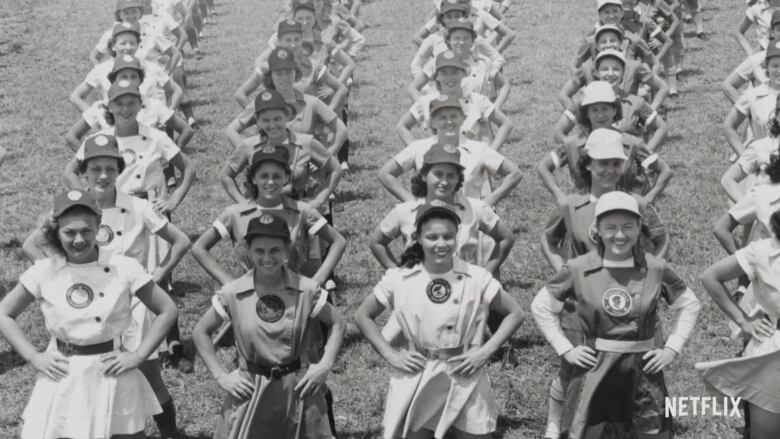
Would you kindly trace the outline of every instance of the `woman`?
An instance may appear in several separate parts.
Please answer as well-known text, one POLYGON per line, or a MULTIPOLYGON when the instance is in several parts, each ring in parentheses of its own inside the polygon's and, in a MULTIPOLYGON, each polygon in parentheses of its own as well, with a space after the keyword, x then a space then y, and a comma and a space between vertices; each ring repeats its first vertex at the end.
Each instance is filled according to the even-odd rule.
MULTIPOLYGON (((161 129, 169 128, 174 132, 178 132, 177 146, 182 150, 186 147, 194 134, 194 130, 179 116, 162 101, 149 96, 145 96, 143 105, 137 116, 137 121, 152 128, 161 129)), ((104 130, 110 127, 105 117, 107 101, 96 101, 82 115, 81 119, 73 125, 65 136, 66 142, 75 153, 81 144, 81 140, 91 129, 104 130)), ((144 81, 145 75, 144 69, 139 59, 131 55, 126 54, 119 56, 114 60, 112 69, 108 76, 110 83, 120 80, 125 80, 140 88, 144 81)))
MULTIPOLYGON (((754 87, 758 86, 768 81, 767 72, 764 64, 766 51, 760 50, 747 56, 744 61, 737 66, 721 84, 721 88, 726 96, 732 104, 736 103, 740 97, 741 93, 739 90, 743 85, 749 84, 754 87)), ((769 41, 778 41, 780 38, 780 11, 775 10, 772 14, 769 31, 769 41)))
POLYGON ((569 377, 564 377, 566 401, 562 419, 561 436, 575 439, 600 437, 607 422, 629 423, 631 437, 671 437, 671 419, 664 415, 664 398, 668 395, 663 372, 676 358, 694 327, 700 308, 698 299, 666 261, 644 251, 639 244, 643 218, 637 200, 629 194, 615 191, 601 195, 594 210, 596 249, 567 262, 537 295, 532 304, 532 313, 540 329, 555 350, 570 367, 560 369, 569 377), (659 347, 659 303, 662 298, 670 305, 669 310, 675 314, 671 333, 663 346, 659 347), (562 314, 566 302, 573 303, 573 317, 581 332, 575 339, 562 328, 562 314))
MULTIPOLYGON (((447 30, 446 42, 449 48, 455 55, 460 57, 469 67, 470 75, 462 81, 463 94, 468 95, 473 92, 487 96, 493 101, 496 108, 502 108, 509 95, 510 85, 508 81, 500 71, 501 65, 477 53, 474 48, 476 34, 472 23, 465 19, 454 21, 447 30)), ((431 59, 421 73, 416 76, 408 88, 409 95, 414 102, 420 98, 423 88, 435 77, 435 60, 431 59)))
POLYGON ((19 354, 38 371, 37 379, 23 417, 22 438, 62 437, 107 439, 117 437, 143 438, 147 417, 160 412, 160 407, 148 383, 137 369, 162 341, 177 318, 177 307, 135 259, 100 251, 96 238, 100 229, 101 211, 91 194, 78 190, 71 190, 55 197, 51 217, 41 226, 41 232, 56 252, 52 257, 38 261, 20 276, 19 283, 0 301, 0 332, 19 354), (44 352, 38 352, 25 336, 15 319, 34 301, 38 302, 52 340, 44 352), (131 324, 131 299, 136 297, 157 316, 135 350, 122 349, 120 337, 131 324))
POLYGON ((461 83, 468 74, 468 67, 463 60, 452 52, 448 50, 436 56, 436 70, 434 76, 437 92, 425 95, 418 99, 396 125, 396 131, 407 146, 415 140, 411 130, 416 125, 427 128, 430 124, 430 118, 429 109, 431 101, 443 95, 453 97, 461 101, 463 110, 466 116, 461 132, 463 136, 473 140, 489 143, 491 148, 497 150, 501 147, 508 137, 513 127, 512 121, 485 96, 474 92, 468 95, 464 95, 461 83), (494 137, 492 125, 498 126, 498 130, 494 137))
POLYGON ((780 3, 776 0, 757 0, 749 5, 744 15, 738 24, 734 34, 740 47, 745 51, 746 55, 750 55, 756 52, 770 47, 769 29, 771 28, 771 20, 774 12, 780 7, 780 3), (747 31, 754 26, 758 41, 760 47, 756 50, 746 38, 747 31))
POLYGON ((457 438, 489 438, 496 427, 497 408, 484 366, 490 357, 521 325, 525 315, 517 303, 486 270, 455 258, 456 238, 460 221, 458 214, 439 203, 422 205, 415 219, 415 243, 403 253, 401 260, 402 267, 389 269, 355 314, 356 324, 377 352, 393 367, 384 418, 384 438, 442 438, 451 428, 457 438), (391 309, 408 343, 408 349, 395 350, 383 337, 375 320, 386 309, 391 309), (485 324, 489 308, 505 316, 501 324, 486 341, 485 324))
MULTIPOLYGON (((347 130, 345 125, 331 109, 321 99, 299 91, 294 84, 300 79, 301 73, 293 53, 286 48, 276 48, 271 53, 268 60, 269 70, 263 79, 266 90, 274 90, 280 93, 284 99, 294 110, 294 117, 287 125, 292 131, 312 135, 329 149, 333 154, 337 154, 347 137, 347 130), (332 133, 333 140, 328 142, 328 132, 332 133)), ((242 143, 240 134, 255 121, 255 110, 254 105, 249 105, 231 122, 226 130, 226 134, 235 147, 242 143)))
POLYGON ((764 59, 766 69, 769 80, 765 83, 753 88, 749 88, 741 95, 728 114, 723 124, 724 134, 728 143, 738 156, 743 152, 744 146, 740 135, 737 130, 741 124, 747 120, 753 135, 753 139, 761 139, 767 136, 768 123, 774 110, 777 97, 780 92, 780 42, 772 42, 767 49, 764 59))
POLYGON ((242 234, 254 267, 241 277, 223 286, 212 298, 212 305, 200 319, 193 332, 194 345, 209 371, 225 392, 222 412, 218 420, 214 438, 332 438, 323 388, 329 373, 334 364, 344 336, 346 323, 340 312, 327 302, 327 292, 319 288, 317 282, 297 274, 284 263, 290 251, 291 239, 286 221, 278 216, 264 214, 251 219, 242 234), (224 321, 231 321, 239 355, 238 368, 230 372, 226 371, 218 358, 210 336, 224 321), (329 335, 323 353, 317 356, 319 341, 310 333, 320 323, 328 327, 329 335))
POLYGON ((413 242, 415 212, 423 205, 440 201, 451 207, 459 216, 461 223, 458 233, 456 255, 465 261, 482 267, 492 273, 498 273, 499 268, 510 252, 514 241, 513 233, 506 224, 502 222, 493 210, 480 200, 466 197, 459 192, 464 180, 463 169, 460 160, 460 154, 456 148, 450 145, 435 144, 425 155, 423 165, 420 171, 412 180, 412 193, 418 200, 399 204, 386 215, 370 236, 369 248, 385 270, 399 266, 389 248, 390 242, 401 236, 407 249, 413 242), (490 237, 495 242, 491 252, 483 251, 480 232, 490 237))
POLYGON ((777 402, 780 393, 775 376, 776 366, 780 349, 780 331, 776 330, 780 308, 776 292, 778 269, 775 256, 780 246, 780 213, 774 212, 770 217, 771 236, 754 242, 708 267, 700 277, 705 288, 716 304, 738 329, 739 333, 747 343, 739 358, 696 363, 696 368, 707 386, 735 399, 742 399, 745 415, 745 436, 754 439, 768 439, 774 437, 780 427, 780 407, 777 402), (750 277, 755 300, 747 310, 737 304, 725 288, 725 282, 744 276, 750 277), (746 389, 760 389, 760 391, 746 391, 746 389))
POLYGON ((291 148, 289 165, 292 170, 290 186, 286 193, 293 198, 307 201, 316 209, 323 207, 338 184, 343 172, 333 154, 311 135, 296 133, 286 127, 287 122, 293 117, 295 111, 276 90, 264 91, 257 96, 254 102, 256 126, 259 134, 246 139, 234 150, 221 173, 221 183, 233 200, 237 202, 249 201, 239 188, 236 178, 248 165, 254 152, 268 146, 285 146, 291 148), (314 172, 311 167, 317 167, 314 172))
MULTIPOLYGON (((597 130, 613 130, 615 125, 620 125, 625 118, 623 111, 624 107, 618 99, 612 86, 603 81, 594 81, 584 88, 582 102, 563 113, 556 126, 556 135, 564 144, 540 161, 536 168, 537 172, 543 183, 558 201, 566 195, 558 185, 553 173, 557 169, 568 165, 572 180, 577 189, 583 190, 586 184, 580 172, 579 161, 590 134, 597 130), (575 125, 567 138, 564 133, 571 125, 575 125), (578 121, 576 126, 571 120, 578 121)), ((624 133, 621 140, 627 160, 622 179, 623 188, 642 194, 652 203, 662 193, 672 176, 672 171, 669 165, 655 153, 649 152, 640 138, 624 133)), ((657 130, 652 140, 664 133, 657 130)))

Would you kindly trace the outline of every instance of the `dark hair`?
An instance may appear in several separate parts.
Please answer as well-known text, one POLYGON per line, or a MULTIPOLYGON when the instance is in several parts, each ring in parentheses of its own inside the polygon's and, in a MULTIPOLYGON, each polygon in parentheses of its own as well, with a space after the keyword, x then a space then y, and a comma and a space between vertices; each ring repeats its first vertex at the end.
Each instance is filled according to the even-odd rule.
MULTIPOLYGON (((40 232, 41 241, 37 244, 43 248, 48 248, 62 255, 66 255, 58 235, 59 227, 59 220, 49 213, 41 218, 38 228, 40 232)), ((67 212, 75 212, 83 214, 88 214, 96 217, 97 224, 100 225, 101 219, 101 215, 97 214, 90 209, 84 206, 77 205, 63 212, 64 215, 67 212)))
POLYGON ((773 213, 770 217, 770 223, 771 229, 776 239, 780 239, 780 210, 778 210, 773 213))
MULTIPOLYGON (((416 197, 427 197, 427 184, 423 177, 432 169, 433 165, 431 164, 424 164, 416 175, 410 180, 412 195, 416 197)), ((463 184, 465 179, 463 168, 455 166, 458 177, 458 181, 454 188, 453 192, 459 191, 463 184)))
MULTIPOLYGON (((591 164, 593 160, 588 154, 584 152, 579 156, 578 161, 576 165, 577 170, 580 176, 585 183, 585 188, 590 188, 592 184, 592 176, 590 170, 587 169, 587 166, 591 164)), ((616 190, 624 190, 624 181, 625 179, 621 176, 616 185, 616 190)))
POLYGON ((780 183, 780 158, 774 156, 770 161, 770 163, 765 167, 765 172, 769 177, 771 182, 774 184, 780 183))
MULTIPOLYGON (((88 163, 90 159, 85 160, 79 160, 78 162, 79 170, 79 174, 85 174, 86 172, 88 163)), ((118 174, 122 174, 122 173, 126 167, 126 164, 123 158, 116 158, 118 170, 118 174)))
MULTIPOLYGON (((112 36, 109 40, 107 46, 109 53, 113 59, 116 55, 116 51, 114 50, 114 46, 116 43, 116 36, 112 36)), ((140 47, 142 39, 141 36, 138 35, 133 32, 127 31, 129 32, 121 32, 124 33, 129 33, 133 34, 136 38, 137 44, 140 47)))
POLYGON ((770 117, 767 123, 768 129, 770 136, 775 138, 780 137, 780 123, 776 119, 778 112, 777 107, 770 115, 770 117))
MULTIPOLYGON (((255 166, 247 166, 245 170, 245 175, 244 190, 245 194, 248 198, 253 200, 257 198, 259 194, 259 189, 252 181, 255 171, 259 168, 259 164, 255 166)), ((271 160, 266 160, 274 163, 278 166, 284 169, 286 175, 289 180, 292 176, 292 170, 287 166, 283 166, 279 163, 274 162, 271 160)))
MULTIPOLYGON (((578 123, 583 126, 589 131, 592 131, 592 125, 588 117, 588 110, 591 105, 596 105, 595 104, 584 105, 579 107, 577 114, 575 117, 578 123)), ((616 122, 622 120, 622 106, 618 100, 612 103, 608 103, 615 109, 615 115, 613 118, 613 122, 616 122)))
POLYGON ((117 71, 109 73, 108 77, 109 81, 113 84, 119 71, 129 69, 134 70, 139 73, 138 74, 140 82, 139 84, 144 82, 145 76, 145 71, 142 69, 137 69, 133 67, 125 67, 117 71))
MULTIPOLYGON (((103 115, 106 122, 109 126, 113 126, 115 124, 115 120, 113 115, 108 108, 108 106, 104 103, 99 104, 101 105, 104 111, 103 115)), ((143 99, 144 98, 138 97, 140 99, 141 103, 141 108, 144 108, 145 106, 143 99)))
POLYGON ((444 219, 454 222, 450 216, 442 212, 436 212, 434 211, 424 218, 417 226, 414 235, 414 240, 410 246, 403 251, 400 257, 400 265, 410 269, 424 260, 424 252, 422 247, 418 240, 423 225, 433 219, 444 219))
MULTIPOLYGON (((267 71, 269 72, 264 73, 262 77, 262 84, 266 90, 276 90, 271 77, 271 71, 267 71)), ((295 81, 297 82, 302 78, 302 73, 299 67, 295 67, 295 81)))
MULTIPOLYGON (((115 18, 117 22, 121 22, 123 21, 119 16, 119 14, 120 10, 115 10, 115 18)), ((140 6, 136 6, 133 8, 137 8, 141 10, 142 17, 144 14, 144 8, 140 6)), ((125 8, 121 10, 127 9, 131 9, 129 8, 125 8)))

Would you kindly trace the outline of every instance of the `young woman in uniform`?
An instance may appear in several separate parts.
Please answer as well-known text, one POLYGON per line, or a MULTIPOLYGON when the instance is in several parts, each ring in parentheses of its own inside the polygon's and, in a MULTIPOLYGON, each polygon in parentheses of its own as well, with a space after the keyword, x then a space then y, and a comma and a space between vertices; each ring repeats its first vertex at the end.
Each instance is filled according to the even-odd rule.
POLYGON ((383 422, 385 438, 442 438, 451 429, 458 438, 489 438, 495 429, 498 411, 484 367, 493 353, 517 330, 525 316, 517 303, 485 269, 467 263, 455 257, 457 235, 460 217, 442 203, 420 205, 415 222, 415 242, 401 257, 401 267, 389 269, 355 314, 356 324, 374 348, 393 368, 383 422), (390 309, 408 343, 407 347, 396 351, 384 338, 374 320, 386 309, 390 309), (486 340, 485 325, 489 309, 506 316, 490 338, 486 340))
POLYGON ((23 417, 22 438, 143 438, 147 417, 160 412, 160 407, 151 388, 137 368, 150 356, 174 324, 177 316, 177 307, 135 259, 99 250, 97 239, 101 221, 101 211, 91 194, 78 190, 71 190, 55 197, 51 217, 41 226, 41 231, 57 254, 37 262, 20 276, 19 283, 0 301, 0 332, 16 351, 38 371, 37 379, 23 417), (41 353, 28 340, 15 320, 34 301, 40 305, 47 328, 52 338, 47 348, 41 353), (131 324, 131 301, 136 297, 157 316, 134 350, 122 349, 121 336, 131 324))
POLYGON ((488 143, 492 149, 497 150, 502 146, 510 134, 513 127, 512 121, 485 96, 474 92, 468 95, 464 95, 461 83, 468 74, 468 67, 463 60, 449 50, 437 55, 434 79, 437 91, 423 96, 415 102, 409 110, 402 117, 396 125, 396 130, 406 146, 412 143, 415 139, 411 131, 416 125, 427 129, 430 124, 430 118, 429 109, 431 101, 443 95, 456 98, 461 102, 463 111, 466 116, 462 129, 462 135, 470 139, 488 143), (494 124, 499 128, 494 135, 492 125, 494 124))
MULTIPOLYGON (((493 101, 496 108, 501 109, 510 94, 510 85, 507 79, 500 71, 501 65, 476 52, 474 45, 476 38, 476 33, 472 22, 466 19, 455 20, 448 28, 446 39, 449 49, 469 66, 470 75, 462 80, 463 94, 468 95, 474 92, 487 96, 493 101)), ((422 91, 427 84, 435 78, 435 59, 431 59, 423 68, 421 73, 416 76, 408 87, 409 95, 414 103, 421 97, 422 91)))
MULTIPOLYGON (((754 87, 756 87, 768 81, 767 72, 765 66, 765 51, 761 50, 747 56, 744 61, 737 66, 721 84, 721 88, 726 96, 732 104, 736 104, 742 93, 738 90, 744 85, 749 84, 754 87)), ((780 41, 780 11, 774 11, 771 18, 771 24, 769 30, 769 41, 780 41)))
POLYGON ((729 256, 708 267, 700 277, 704 287, 717 305, 731 321, 731 325, 739 328, 739 334, 747 343, 739 358, 701 362, 695 365, 706 385, 729 397, 742 399, 745 416, 745 430, 744 437, 754 439, 769 439, 775 436, 780 428, 780 406, 777 402, 780 393, 775 376, 780 348, 780 333, 777 329, 780 312, 780 301, 778 297, 778 276, 780 272, 776 257, 780 248, 780 213, 774 211, 767 220, 771 231, 768 237, 753 242, 729 256), (738 305, 726 289, 724 283, 743 276, 750 277, 754 298, 750 308, 745 309, 742 304, 738 305))
MULTIPOLYGON (((581 103, 566 111, 555 127, 558 138, 561 132, 572 125, 572 119, 578 122, 568 137, 561 139, 562 144, 557 150, 546 156, 537 164, 536 170, 545 187, 552 193, 556 200, 562 200, 566 195, 559 186, 553 173, 556 169, 568 166, 571 178, 576 188, 582 190, 587 186, 580 172, 579 161, 583 153, 589 135, 596 130, 613 130, 614 124, 620 124, 624 119, 623 108, 612 87, 604 81, 595 81, 585 86, 581 103)), ((640 193, 652 202, 662 193, 672 176, 672 171, 668 164, 656 154, 648 151, 641 139, 623 132, 622 139, 628 167, 623 171, 622 183, 624 189, 640 193)))
POLYGON ((671 438, 671 419, 664 415, 664 397, 668 395, 663 372, 678 355, 694 327, 700 308, 699 300, 665 261, 646 251, 639 244, 643 217, 635 196, 616 191, 601 195, 593 211, 595 219, 594 249, 565 263, 537 295, 532 304, 532 313, 543 334, 566 364, 566 396, 560 436, 575 439, 601 437, 606 423, 614 422, 629 423, 632 437, 671 438), (661 298, 666 301, 675 315, 671 333, 662 348, 657 336, 660 332, 658 311, 661 298), (580 331, 576 336, 563 327, 565 302, 573 304, 573 313, 568 317, 580 331))
POLYGON ((328 419, 324 388, 327 377, 334 364, 343 339, 346 323, 340 312, 327 302, 328 293, 320 288, 317 282, 297 273, 286 264, 291 251, 291 235, 285 219, 267 213, 252 218, 241 234, 254 268, 239 278, 224 285, 212 298, 212 305, 201 318, 193 331, 193 339, 197 350, 212 375, 225 392, 222 410, 214 437, 241 439, 266 438, 333 438, 328 419), (216 355, 216 349, 210 336, 225 321, 231 322, 239 356, 238 367, 230 372, 225 370, 216 355), (319 355, 320 342, 311 332, 322 323, 330 329, 323 354, 319 355))
MULTIPOLYGON (((149 202, 118 191, 115 185, 117 176, 124 170, 124 160, 119 151, 115 136, 99 134, 85 140, 84 157, 80 167, 81 174, 86 175, 90 194, 94 197, 101 212, 100 227, 95 238, 101 252, 108 254, 117 254, 133 258, 144 267, 148 266, 150 237, 157 235, 171 246, 170 257, 152 272, 152 281, 161 286, 191 246, 187 235, 154 210, 149 202)), ((160 361, 156 351, 137 368, 144 374, 164 412, 153 417, 163 438, 174 438, 178 431, 173 400, 162 378, 160 361)), ((122 335, 123 348, 135 351, 151 326, 154 316, 135 296, 131 301, 132 319, 131 327, 122 335)), ((33 261, 56 255, 56 249, 46 247, 45 237, 38 231, 26 239, 23 248, 33 261)))
POLYGON ((435 8, 429 20, 413 35, 412 39, 415 44, 422 47, 426 39, 441 30, 443 24, 445 32, 448 26, 439 18, 443 12, 457 3, 466 7, 462 17, 466 19, 473 18, 475 31, 478 39, 483 41, 499 54, 503 53, 508 46, 516 39, 517 34, 503 22, 502 18, 493 13, 492 4, 486 5, 466 0, 444 0, 435 2, 435 8))
POLYGON ((734 34, 740 47, 745 51, 746 55, 750 55, 768 48, 770 43, 769 30, 771 27, 773 13, 780 8, 780 3, 776 0, 758 0, 749 5, 744 15, 738 24, 734 34), (758 41, 759 47, 757 51, 746 37, 747 31, 754 26, 758 41))
POLYGON ((453 145, 434 144, 424 156, 423 165, 419 173, 413 178, 411 192, 418 199, 396 205, 381 221, 370 237, 369 248, 383 267, 387 269, 399 266, 388 245, 394 240, 402 236, 405 248, 413 244, 415 212, 423 205, 432 203, 437 200, 445 203, 457 213, 461 221, 457 238, 456 256, 469 263, 480 266, 495 274, 511 250, 514 240, 512 232, 506 224, 502 222, 493 210, 480 200, 463 196, 460 190, 463 184, 464 178, 460 154, 453 145), (490 237, 495 242, 490 253, 481 251, 480 232, 490 237))

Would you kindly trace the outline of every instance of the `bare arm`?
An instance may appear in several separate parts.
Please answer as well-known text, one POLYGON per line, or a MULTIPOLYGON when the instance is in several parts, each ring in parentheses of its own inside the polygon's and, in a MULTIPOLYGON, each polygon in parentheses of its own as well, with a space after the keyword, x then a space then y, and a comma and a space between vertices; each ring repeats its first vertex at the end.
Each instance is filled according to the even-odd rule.
POLYGON ((69 97, 69 101, 73 104, 80 113, 82 113, 87 110, 89 106, 85 100, 84 100, 94 88, 90 85, 85 82, 81 82, 72 92, 69 97))
POLYGON ((415 198, 405 187, 398 178, 399 176, 403 174, 403 170, 394 159, 391 159, 385 163, 378 173, 378 177, 381 184, 395 197, 402 202, 409 201, 413 201, 415 198))
POLYGON ((223 270, 214 256, 210 254, 210 251, 222 238, 214 227, 209 227, 192 246, 192 254, 195 259, 208 274, 218 282, 222 287, 233 280, 231 276, 223 270))
POLYGON ((732 71, 729 75, 721 84, 721 88, 727 98, 732 104, 736 103, 742 93, 738 89, 749 82, 743 78, 736 71, 732 71))
POLYGON ((742 168, 739 163, 733 163, 724 174, 721 179, 721 184, 731 201, 736 202, 740 200, 745 195, 743 190, 739 183, 747 177, 747 175, 742 168))
POLYGON ((732 107, 723 123, 723 131, 727 141, 737 155, 741 155, 744 150, 741 138, 736 129, 746 120, 746 116, 739 111, 736 107, 732 107))
POLYGON ((732 233, 733 231, 740 224, 729 214, 727 213, 721 217, 714 227, 713 230, 714 235, 729 255, 733 255, 739 247, 732 233))
POLYGON ((249 77, 245 80, 237 90, 234 96, 235 99, 242 108, 244 108, 250 104, 250 100, 249 95, 254 91, 260 86, 262 82, 262 78, 256 70, 253 70, 249 77))
POLYGON ((372 231, 372 232, 369 238, 369 249, 380 264, 386 269, 397 267, 398 264, 394 256, 390 250, 389 246, 392 240, 383 233, 378 226, 372 231))
POLYGON ((516 187, 522 179, 522 173, 515 163, 507 159, 505 159, 501 164, 498 173, 500 176, 504 177, 501 183, 491 194, 484 198, 484 202, 493 208, 516 187))
POLYGON ((506 142, 514 126, 510 118, 499 109, 496 107, 490 116, 489 122, 499 127, 498 128, 492 141, 489 146, 491 149, 497 150, 506 142))
POLYGON ((189 250, 192 244, 186 234, 177 227, 171 223, 168 223, 156 232, 157 235, 170 244, 171 247, 167 258, 164 264, 158 267, 153 274, 154 281, 159 285, 168 276, 189 250))
POLYGON ((407 146, 415 140, 411 130, 417 123, 417 122, 411 113, 407 111, 401 118, 395 127, 397 133, 401 139, 405 146, 407 146))
POLYGON ((499 221, 488 234, 494 241, 495 245, 487 263, 485 264, 484 268, 495 275, 497 275, 500 267, 510 253, 515 240, 511 230, 503 221, 499 221))

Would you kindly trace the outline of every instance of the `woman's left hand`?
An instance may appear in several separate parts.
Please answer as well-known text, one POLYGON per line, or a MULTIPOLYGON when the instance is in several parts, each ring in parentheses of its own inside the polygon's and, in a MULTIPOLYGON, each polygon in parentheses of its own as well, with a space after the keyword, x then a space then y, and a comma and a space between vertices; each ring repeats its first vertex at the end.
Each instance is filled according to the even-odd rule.
POLYGON ((481 347, 474 347, 464 354, 453 357, 446 361, 449 363, 454 363, 461 362, 452 370, 453 374, 457 374, 469 377, 484 366, 490 358, 490 353, 488 352, 480 346, 481 347))
POLYGON ((648 352, 641 358, 647 361, 643 369, 643 373, 651 374, 658 373, 671 364, 676 357, 677 353, 673 350, 669 348, 665 348, 661 349, 655 349, 648 352))
POLYGON ((162 198, 157 198, 152 201, 154 211, 163 216, 166 216, 172 212, 177 207, 171 201, 171 199, 166 200, 162 198))
POLYGON ((331 367, 321 362, 319 363, 311 364, 305 374, 296 385, 295 390, 299 394, 299 398, 302 399, 319 391, 324 384, 331 369, 331 367))
POLYGON ((134 352, 124 351, 112 352, 107 354, 100 360, 104 376, 118 376, 126 372, 137 368, 145 360, 134 352))

